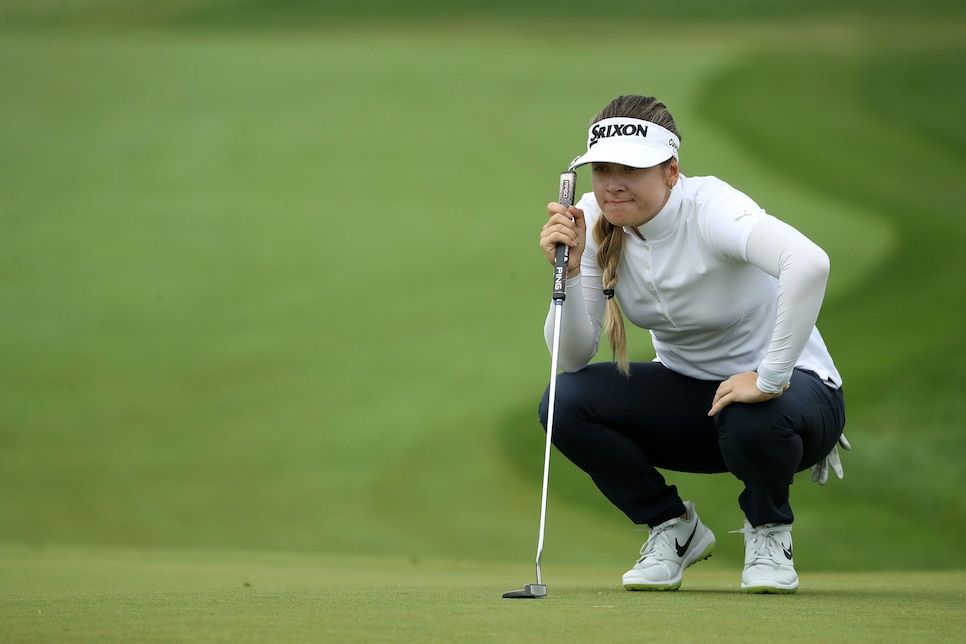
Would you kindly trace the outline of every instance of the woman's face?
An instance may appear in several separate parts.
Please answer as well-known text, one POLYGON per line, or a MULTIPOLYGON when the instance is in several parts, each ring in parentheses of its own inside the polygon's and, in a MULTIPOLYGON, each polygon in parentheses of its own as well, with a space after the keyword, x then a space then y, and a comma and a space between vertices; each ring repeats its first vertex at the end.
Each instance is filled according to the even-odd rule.
POLYGON ((679 167, 676 159, 672 159, 669 164, 662 164, 648 168, 636 168, 610 163, 592 163, 592 185, 595 196, 607 220, 613 225, 637 227, 649 221, 663 208, 670 194, 671 189, 677 182, 679 175, 679 167))

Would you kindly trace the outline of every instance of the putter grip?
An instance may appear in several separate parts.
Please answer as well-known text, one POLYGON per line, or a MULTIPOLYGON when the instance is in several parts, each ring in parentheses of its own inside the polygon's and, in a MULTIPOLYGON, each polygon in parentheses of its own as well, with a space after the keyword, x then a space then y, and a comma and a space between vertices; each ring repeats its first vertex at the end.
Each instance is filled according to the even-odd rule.
MULTIPOLYGON (((568 264, 569 260, 569 246, 558 243, 555 254, 553 292, 552 299, 557 302, 565 301, 568 264)), ((560 185, 558 202, 567 207, 572 206, 574 201, 576 182, 576 173, 572 171, 565 171, 560 174, 560 185)))

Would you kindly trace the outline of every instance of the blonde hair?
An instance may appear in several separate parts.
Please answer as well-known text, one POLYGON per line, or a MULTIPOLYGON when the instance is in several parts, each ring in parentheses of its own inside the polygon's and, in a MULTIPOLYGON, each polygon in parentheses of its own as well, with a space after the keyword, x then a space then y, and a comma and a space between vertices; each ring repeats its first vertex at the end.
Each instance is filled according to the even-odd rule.
MULTIPOLYGON (((597 219, 593 232, 598 248, 596 260, 602 271, 603 289, 607 298, 603 329, 612 348, 612 356, 622 374, 629 375, 630 371, 627 350, 626 334, 622 312, 613 292, 617 283, 617 271, 621 260, 623 245, 623 229, 611 224, 603 215, 597 219)), ((592 124, 608 118, 622 117, 633 118, 649 121, 665 128, 681 138, 672 116, 665 105, 654 97, 635 95, 623 95, 614 99, 591 120, 592 124)), ((662 164, 667 168, 673 157, 662 164)))

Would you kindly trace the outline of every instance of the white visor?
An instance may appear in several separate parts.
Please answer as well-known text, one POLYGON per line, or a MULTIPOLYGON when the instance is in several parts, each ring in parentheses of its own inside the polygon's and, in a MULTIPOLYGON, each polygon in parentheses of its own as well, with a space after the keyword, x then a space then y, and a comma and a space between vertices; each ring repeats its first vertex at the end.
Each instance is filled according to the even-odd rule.
POLYGON ((678 159, 679 138, 664 127, 651 122, 637 119, 621 117, 605 119, 591 125, 588 132, 587 152, 575 160, 571 165, 571 169, 591 163, 613 163, 636 168, 652 167, 664 162, 673 157, 678 159))

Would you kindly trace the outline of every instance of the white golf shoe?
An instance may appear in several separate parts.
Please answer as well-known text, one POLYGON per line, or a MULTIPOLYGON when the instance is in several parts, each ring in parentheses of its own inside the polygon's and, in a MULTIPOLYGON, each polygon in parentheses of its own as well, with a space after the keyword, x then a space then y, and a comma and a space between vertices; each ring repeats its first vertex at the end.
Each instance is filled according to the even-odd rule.
POLYGON ((675 518, 649 529, 649 538, 641 549, 641 557, 632 569, 623 574, 623 585, 626 590, 676 590, 681 586, 684 569, 699 561, 709 558, 715 546, 715 538, 712 532, 701 522, 696 513, 692 502, 688 500, 685 504, 687 511, 687 519, 675 518))
POLYGON ((770 523, 755 527, 745 520, 744 528, 733 532, 744 534, 745 556, 741 587, 744 593, 794 593, 798 586, 798 577, 794 567, 791 532, 792 526, 788 524, 770 523))

